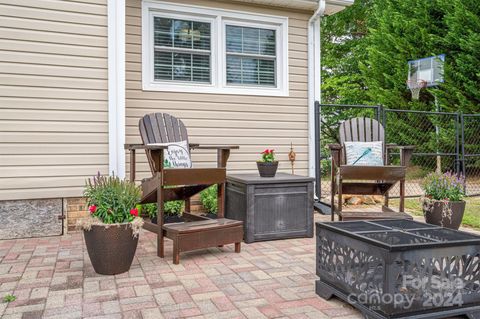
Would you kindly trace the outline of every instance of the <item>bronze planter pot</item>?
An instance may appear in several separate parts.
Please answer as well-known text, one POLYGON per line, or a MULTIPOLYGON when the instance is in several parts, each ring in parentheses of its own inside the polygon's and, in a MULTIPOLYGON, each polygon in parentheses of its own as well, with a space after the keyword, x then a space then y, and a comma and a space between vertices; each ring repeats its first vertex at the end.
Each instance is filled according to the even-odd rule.
POLYGON ((425 218, 426 223, 442 226, 448 228, 457 230, 461 224, 463 217, 465 209, 466 203, 465 201, 451 201, 446 203, 443 201, 432 201, 432 204, 424 204, 423 211, 425 218), (448 218, 448 216, 442 216, 443 209, 449 209, 444 205, 448 205, 452 211, 451 218, 448 218))
POLYGON ((259 172, 259 175, 262 177, 274 177, 276 173, 278 166, 278 161, 270 162, 262 162, 258 161, 257 163, 257 167, 259 172))
POLYGON ((119 226, 110 224, 108 228, 102 225, 93 225, 90 231, 84 230, 84 236, 88 253, 94 269, 96 273, 104 275, 113 275, 122 273, 129 270, 135 254, 138 242, 138 235, 134 239, 132 230, 130 224, 122 224, 119 226))

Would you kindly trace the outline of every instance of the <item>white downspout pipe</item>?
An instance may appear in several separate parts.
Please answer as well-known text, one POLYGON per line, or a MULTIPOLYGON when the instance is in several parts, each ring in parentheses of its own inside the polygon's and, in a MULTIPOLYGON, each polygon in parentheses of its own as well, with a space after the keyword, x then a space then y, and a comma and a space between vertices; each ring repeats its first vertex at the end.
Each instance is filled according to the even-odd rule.
POLYGON ((124 149, 125 137, 125 18, 125 0, 108 0, 108 97, 109 145, 109 174, 113 173, 121 178, 125 178, 125 153, 124 149))
POLYGON ((316 100, 320 101, 321 95, 320 85, 321 77, 321 71, 320 32, 320 21, 325 12, 326 4, 326 0, 319 0, 318 8, 309 20, 308 25, 308 168, 309 176, 314 177, 315 175, 315 166, 320 164, 316 162, 315 153, 315 126, 315 115, 314 104, 316 100))

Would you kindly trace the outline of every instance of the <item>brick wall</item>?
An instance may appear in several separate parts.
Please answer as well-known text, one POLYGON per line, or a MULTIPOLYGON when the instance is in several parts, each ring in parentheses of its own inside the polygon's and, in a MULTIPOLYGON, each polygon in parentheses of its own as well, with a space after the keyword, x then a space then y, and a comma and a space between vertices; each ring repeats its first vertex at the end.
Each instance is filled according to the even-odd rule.
POLYGON ((78 219, 86 217, 89 215, 88 210, 86 206, 85 198, 66 198, 66 214, 67 218, 66 220, 68 232, 69 231, 75 230, 75 226, 78 219))

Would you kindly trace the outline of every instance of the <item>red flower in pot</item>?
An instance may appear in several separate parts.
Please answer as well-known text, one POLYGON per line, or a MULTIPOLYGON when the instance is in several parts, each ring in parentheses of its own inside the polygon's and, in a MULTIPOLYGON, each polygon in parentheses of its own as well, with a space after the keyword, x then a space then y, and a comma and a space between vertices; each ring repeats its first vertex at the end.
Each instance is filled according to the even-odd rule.
POLYGON ((261 177, 274 177, 276 173, 278 166, 278 162, 275 158, 275 154, 273 149, 265 149, 261 154, 261 160, 257 162, 257 166, 261 177))

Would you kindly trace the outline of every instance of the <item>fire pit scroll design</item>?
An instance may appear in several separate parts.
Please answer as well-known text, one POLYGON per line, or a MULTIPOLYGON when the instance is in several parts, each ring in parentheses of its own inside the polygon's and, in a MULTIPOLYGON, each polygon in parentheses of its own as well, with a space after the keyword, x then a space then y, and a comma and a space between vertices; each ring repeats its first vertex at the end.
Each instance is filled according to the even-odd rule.
POLYGON ((317 265, 318 265, 317 273, 321 273, 331 281, 340 283, 351 288, 358 293, 368 291, 382 293, 384 282, 383 278, 384 272, 384 264, 381 258, 372 255, 364 251, 340 244, 327 238, 320 239, 320 246, 317 265))
POLYGON ((420 318, 424 319, 445 318, 460 315, 466 315, 471 319, 480 319, 480 236, 409 220, 377 220, 375 221, 364 221, 317 223, 317 274, 320 278, 316 283, 316 291, 319 296, 328 299, 334 295, 357 307, 367 318, 383 319, 420 318))

